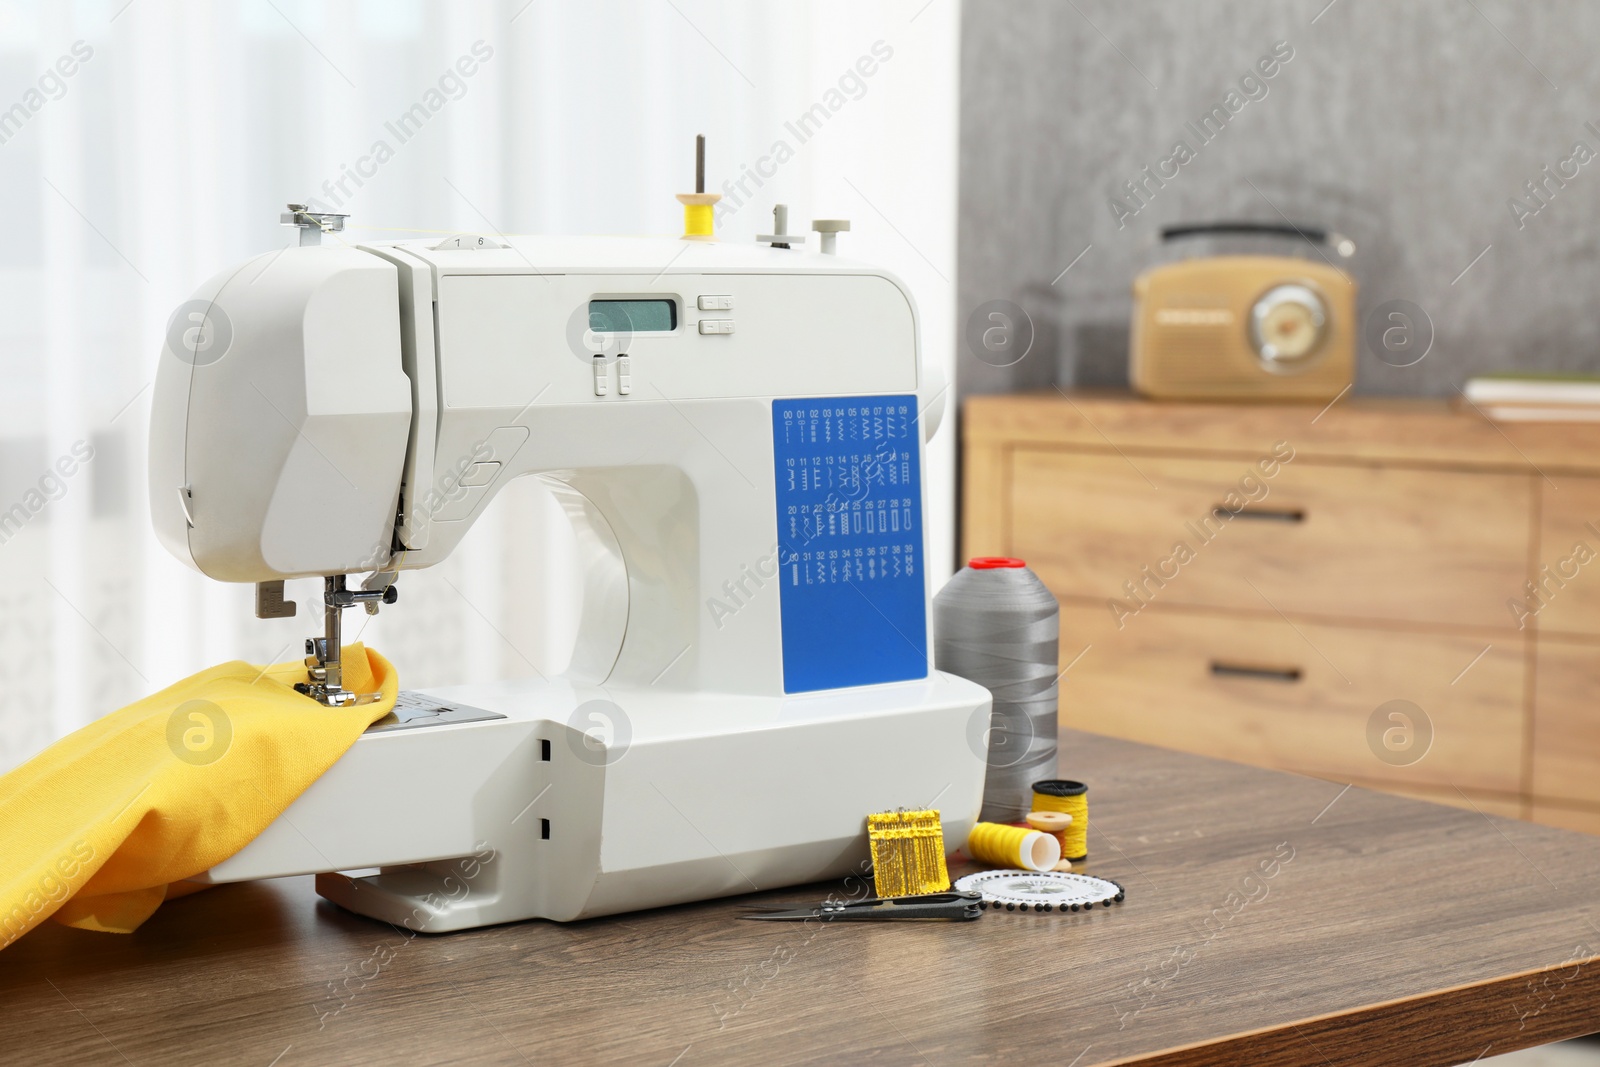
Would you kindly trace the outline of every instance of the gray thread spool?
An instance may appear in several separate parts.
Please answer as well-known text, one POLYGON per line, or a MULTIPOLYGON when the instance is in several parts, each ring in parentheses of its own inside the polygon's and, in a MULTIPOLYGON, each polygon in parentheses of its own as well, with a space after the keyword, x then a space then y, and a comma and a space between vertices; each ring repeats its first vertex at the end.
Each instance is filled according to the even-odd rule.
POLYGON ((1021 561, 980 558, 956 574, 933 600, 936 667, 987 687, 994 698, 989 729, 988 762, 981 815, 983 821, 1016 822, 1032 808, 1031 782, 1056 774, 1057 745, 1059 605, 1052 594, 1021 561))

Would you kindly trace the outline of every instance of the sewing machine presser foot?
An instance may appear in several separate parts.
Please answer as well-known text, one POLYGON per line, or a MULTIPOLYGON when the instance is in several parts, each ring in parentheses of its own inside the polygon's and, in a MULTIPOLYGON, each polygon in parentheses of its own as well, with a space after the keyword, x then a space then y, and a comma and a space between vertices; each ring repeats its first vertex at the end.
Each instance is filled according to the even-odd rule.
POLYGON ((374 703, 381 693, 355 693, 342 686, 342 610, 359 602, 371 614, 376 614, 379 604, 394 604, 399 594, 391 581, 375 589, 349 590, 346 585, 346 575, 325 577, 324 604, 325 636, 307 639, 305 663, 309 681, 294 684, 295 690, 331 707, 347 707, 374 703))

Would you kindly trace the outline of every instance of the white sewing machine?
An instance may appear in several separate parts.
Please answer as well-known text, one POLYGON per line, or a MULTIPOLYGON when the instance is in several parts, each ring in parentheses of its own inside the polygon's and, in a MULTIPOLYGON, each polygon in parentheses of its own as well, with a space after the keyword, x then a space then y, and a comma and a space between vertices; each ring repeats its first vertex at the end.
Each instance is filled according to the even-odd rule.
POLYGON ((325 577, 324 635, 309 642, 307 694, 330 705, 372 699, 345 689, 339 656, 343 607, 394 602, 396 573, 441 562, 509 479, 537 475, 559 494, 581 543, 586 590, 577 644, 566 676, 411 692, 250 846, 208 874, 218 882, 318 872, 318 893, 360 914, 432 932, 538 917, 569 920, 819 880, 866 869, 865 815, 901 807, 941 809, 949 848, 963 842, 980 809, 990 697, 982 687, 931 669, 922 445, 940 420, 943 388, 923 376, 914 303, 897 279, 866 265, 794 248, 780 225, 772 248, 669 239, 477 238, 348 246, 315 242, 340 219, 291 206, 303 246, 261 255, 215 277, 182 310, 156 380, 150 458, 152 509, 161 540, 179 557, 216 580, 257 583, 258 614, 284 616, 283 579, 325 577), (373 572, 358 590, 345 577, 373 572))

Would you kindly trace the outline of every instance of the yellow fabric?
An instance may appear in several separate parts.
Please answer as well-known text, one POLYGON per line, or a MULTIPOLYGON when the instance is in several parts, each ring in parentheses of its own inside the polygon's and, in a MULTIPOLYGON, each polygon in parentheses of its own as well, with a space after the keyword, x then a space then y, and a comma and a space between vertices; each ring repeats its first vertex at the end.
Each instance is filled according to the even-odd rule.
POLYGON ((302 661, 262 668, 238 661, 216 666, 106 716, 51 746, 32 760, 0 778, 0 949, 47 918, 82 929, 127 933, 137 928, 161 903, 204 887, 184 881, 208 870, 246 846, 354 743, 366 727, 393 709, 399 686, 392 666, 379 654, 356 643, 343 650, 345 688, 358 692, 381 691, 376 703, 335 709, 294 691, 291 684, 307 677, 302 661))

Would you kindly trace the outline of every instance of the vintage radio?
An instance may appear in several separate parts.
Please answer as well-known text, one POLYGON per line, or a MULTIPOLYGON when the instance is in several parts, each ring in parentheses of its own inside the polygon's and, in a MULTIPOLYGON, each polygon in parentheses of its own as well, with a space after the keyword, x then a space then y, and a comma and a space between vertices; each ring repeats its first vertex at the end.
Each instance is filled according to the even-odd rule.
MULTIPOLYGON (((1331 400, 1352 384, 1355 364, 1357 287, 1351 276, 1324 259, 1254 255, 1222 255, 1181 260, 1149 269, 1135 279, 1129 379, 1138 392, 1161 399, 1331 400)), ((1355 251, 1349 240, 1316 228, 1244 223, 1167 227, 1163 240, 1217 233, 1269 233, 1329 245, 1337 257, 1346 257, 1355 251)))

